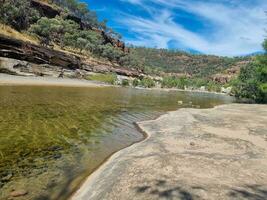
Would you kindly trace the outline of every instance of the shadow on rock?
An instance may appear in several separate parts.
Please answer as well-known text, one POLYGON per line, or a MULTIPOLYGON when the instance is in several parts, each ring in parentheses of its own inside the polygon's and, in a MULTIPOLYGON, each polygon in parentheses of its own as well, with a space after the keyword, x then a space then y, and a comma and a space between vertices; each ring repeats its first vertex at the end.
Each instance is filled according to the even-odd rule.
POLYGON ((197 190, 205 190, 201 187, 194 187, 186 188, 181 186, 171 187, 170 186, 171 184, 164 180, 156 180, 150 185, 148 185, 138 186, 134 188, 137 194, 141 194, 150 195, 154 196, 157 200, 158 198, 171 199, 190 200, 191 200, 199 199, 199 196, 195 194, 194 194, 190 191, 197 190))
POLYGON ((267 186, 257 185, 245 185, 245 186, 238 188, 232 189, 229 193, 228 195, 232 198, 237 199, 256 200, 266 200, 267 198, 267 186))
POLYGON ((67 177, 67 180, 64 180, 64 182, 51 182, 47 185, 46 190, 46 192, 33 199, 34 200, 61 200, 68 199, 70 196, 75 190, 75 189, 73 186, 73 182, 75 178, 75 174, 76 174, 71 166, 69 166, 64 169, 63 174, 64 177, 67 177), (59 187, 63 189, 59 190, 61 191, 55 192, 55 188, 56 188, 58 184, 62 185, 59 187))

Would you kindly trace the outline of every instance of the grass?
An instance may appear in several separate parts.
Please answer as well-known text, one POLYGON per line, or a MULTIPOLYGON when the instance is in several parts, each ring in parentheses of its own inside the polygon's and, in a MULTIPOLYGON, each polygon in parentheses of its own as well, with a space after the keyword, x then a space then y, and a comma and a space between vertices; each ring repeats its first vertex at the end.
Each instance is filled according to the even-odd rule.
POLYGON ((39 40, 36 38, 26 33, 23 33, 19 32, 7 25, 1 24, 0 22, 0 34, 5 35, 5 36, 13 38, 24 41, 36 44, 39 44, 39 40))
MULTIPOLYGON (((33 36, 26 33, 16 31, 16 30, 9 26, 4 24, 0 23, 0 34, 1 34, 5 36, 20 40, 24 41, 25 42, 29 42, 33 44, 40 45, 40 42, 38 38, 33 36)), ((82 55, 77 52, 79 51, 74 49, 68 48, 63 49, 58 45, 54 44, 54 48, 52 49, 57 50, 68 54, 70 53, 74 55, 79 56, 81 57, 82 55)))
POLYGON ((100 74, 90 75, 86 77, 87 80, 96 81, 97 81, 110 84, 114 85, 115 84, 117 80, 117 76, 114 74, 110 73, 108 74, 100 74))

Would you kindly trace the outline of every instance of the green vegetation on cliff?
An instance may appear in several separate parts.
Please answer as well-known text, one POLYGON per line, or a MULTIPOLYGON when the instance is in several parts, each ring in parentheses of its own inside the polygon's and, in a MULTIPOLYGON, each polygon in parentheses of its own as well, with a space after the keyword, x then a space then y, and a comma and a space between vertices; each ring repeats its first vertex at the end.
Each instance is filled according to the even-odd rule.
POLYGON ((39 40, 41 45, 53 48, 56 45, 65 50, 71 50, 83 55, 101 57, 113 62, 116 62, 122 65, 135 67, 136 65, 133 58, 129 55, 123 42, 119 41, 120 36, 106 25, 106 20, 102 21, 98 21, 95 12, 88 9, 88 5, 75 0, 58 0, 48 1, 49 4, 42 2, 44 1, 12 0, 7 0, 0 3, 0 22, 10 26, 18 31, 27 33, 36 36, 39 40), (42 6, 48 6, 50 10, 45 13, 42 10, 42 6), (35 5, 36 1, 38 5, 35 5))
POLYGON ((35 23, 40 17, 40 16, 39 12, 35 9, 31 7, 30 2, 31 1, 25 0, 6 0, 8 1, 4 1, 0 2, 0 19, 2 23, 7 24, 11 26, 17 30, 25 30, 29 28, 30 24, 35 23))

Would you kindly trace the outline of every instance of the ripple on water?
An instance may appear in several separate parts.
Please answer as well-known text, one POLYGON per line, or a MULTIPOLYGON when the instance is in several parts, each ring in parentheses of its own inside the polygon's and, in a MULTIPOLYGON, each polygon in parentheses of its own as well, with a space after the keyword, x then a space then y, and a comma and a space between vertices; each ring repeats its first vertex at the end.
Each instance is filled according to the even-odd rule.
POLYGON ((135 142, 142 140, 143 136, 135 129, 134 122, 152 119, 167 111, 178 109, 182 105, 178 105, 177 101, 190 102, 194 105, 198 105, 204 108, 225 103, 233 102, 231 98, 218 95, 211 95, 196 93, 170 92, 139 90, 120 88, 78 88, 46 87, 0 86, 0 199, 6 198, 12 189, 21 189, 29 191, 27 195, 17 199, 31 199, 38 198, 65 199, 79 185, 81 181, 106 159, 111 154, 135 142))

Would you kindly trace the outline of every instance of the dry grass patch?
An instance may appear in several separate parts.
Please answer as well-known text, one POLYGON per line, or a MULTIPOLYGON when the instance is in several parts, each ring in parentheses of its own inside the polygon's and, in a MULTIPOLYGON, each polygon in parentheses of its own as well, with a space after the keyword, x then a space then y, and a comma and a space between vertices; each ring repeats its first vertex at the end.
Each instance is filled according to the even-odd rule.
POLYGON ((1 24, 0 22, 0 34, 13 38, 27 42, 34 43, 32 44, 37 44, 38 46, 39 42, 38 38, 32 36, 25 33, 23 33, 19 32, 7 25, 1 24))

